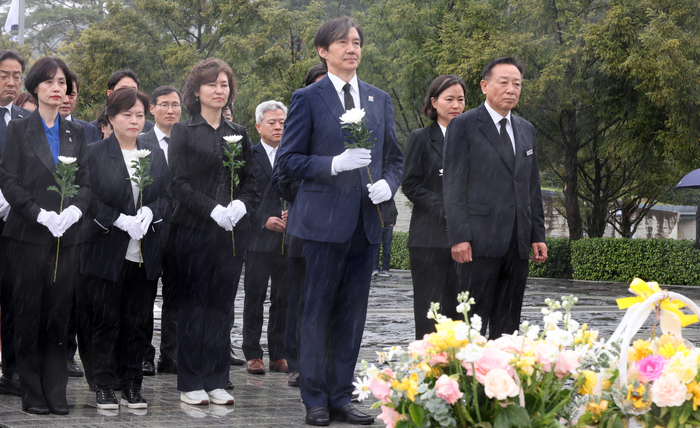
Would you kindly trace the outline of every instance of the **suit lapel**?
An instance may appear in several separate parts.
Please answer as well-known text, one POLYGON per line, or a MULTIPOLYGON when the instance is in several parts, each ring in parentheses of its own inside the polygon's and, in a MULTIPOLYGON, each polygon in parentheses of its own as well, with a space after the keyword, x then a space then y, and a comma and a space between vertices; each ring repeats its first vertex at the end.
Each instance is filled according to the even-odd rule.
POLYGON ((260 165, 265 174, 270 178, 272 173, 272 168, 269 161, 266 150, 262 145, 262 141, 253 147, 254 156, 256 160, 260 165))
POLYGON ((444 141, 444 137, 437 121, 432 123, 430 127, 430 132, 431 144, 432 148, 439 154, 440 158, 443 158, 444 141))
POLYGON ((513 132, 515 140, 515 172, 519 171, 526 158, 526 152, 527 146, 524 134, 521 132, 522 128, 520 125, 520 118, 511 113, 511 119, 513 128, 513 132))
POLYGON ((30 146, 35 152, 40 160, 49 171, 53 173, 55 170, 55 166, 53 158, 44 129, 43 122, 37 110, 34 113, 30 115, 30 123, 27 130, 27 139, 30 146))
POLYGON ((506 148, 503 143, 496 127, 489 113, 483 103, 479 108, 480 113, 479 116, 479 121, 481 122, 480 129, 487 139, 497 152, 511 172, 513 171, 509 162, 509 155, 505 152, 506 148))
POLYGON ((329 110, 331 114, 340 126, 340 118, 343 114, 344 110, 334 86, 327 75, 319 82, 318 89, 319 95, 329 110))
POLYGON ((13 104, 12 106, 11 113, 11 117, 14 121, 14 119, 23 118, 24 116, 23 112, 17 106, 13 104))
MULTIPOLYGON (((124 191, 128 197, 128 204, 130 208, 134 207, 132 212, 136 213, 136 208, 134 204, 134 194, 130 177, 125 160, 118 142, 113 133, 109 138, 108 145, 108 152, 111 159, 111 164, 116 165, 116 168, 110 168, 115 176, 117 183, 121 183, 122 191, 124 191)), ((140 149, 139 144, 137 139, 137 149, 140 149)))

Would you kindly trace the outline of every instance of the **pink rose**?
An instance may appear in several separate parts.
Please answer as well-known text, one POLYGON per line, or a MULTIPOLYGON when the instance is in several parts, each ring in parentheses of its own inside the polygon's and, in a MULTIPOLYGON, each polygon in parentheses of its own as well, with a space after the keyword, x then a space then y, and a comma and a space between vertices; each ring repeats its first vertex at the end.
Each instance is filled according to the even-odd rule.
POLYGON ((440 364, 448 364, 449 362, 448 358, 446 353, 443 352, 432 356, 429 363, 433 366, 440 364))
POLYGON ((640 381, 645 382, 652 381, 660 377, 666 364, 666 361, 663 356, 657 355, 655 356, 648 356, 640 360, 634 364, 634 368, 638 371, 640 381))
POLYGON ((576 375, 576 372, 579 366, 580 356, 575 352, 571 350, 563 350, 559 355, 559 357, 554 368, 554 372, 558 378, 562 378, 570 374, 576 375))
POLYGON ((493 341, 488 344, 489 347, 494 347, 503 351, 518 354, 520 354, 521 350, 524 351, 532 348, 532 343, 523 336, 503 335, 503 336, 493 341))
MULTIPOLYGON (((476 377, 479 382, 483 384, 483 381, 487 373, 496 368, 505 369, 511 377, 514 373, 514 371, 509 361, 514 357, 510 354, 497 348, 486 348, 482 357, 475 363, 476 373, 476 377)), ((466 369, 468 375, 472 375, 472 363, 462 362, 462 366, 466 369)))
POLYGON ((436 392, 436 396, 444 400, 449 404, 453 404, 457 402, 463 395, 459 388, 458 382, 452 379, 448 375, 443 375, 436 381, 435 388, 436 392))
POLYGON ((674 373, 668 373, 659 377, 654 381, 650 391, 653 403, 660 407, 680 407, 686 400, 687 387, 674 373))
POLYGON ((391 389, 389 384, 382 380, 378 378, 372 378, 369 382, 369 388, 373 395, 384 404, 387 404, 391 399, 391 389))
POLYGON ((392 408, 384 406, 381 406, 382 412, 377 418, 385 422, 387 428, 393 428, 395 424, 399 419, 402 416, 392 408))
POLYGON ((388 367, 384 368, 381 372, 388 376, 392 378, 396 377, 392 369, 388 367))
POLYGON ((516 397, 519 393, 519 388, 510 375, 503 369, 496 368, 492 370, 485 376, 484 383, 485 394, 490 398, 495 398, 498 400, 504 400, 509 397, 516 397))
POLYGON ((541 343, 535 346, 535 356, 539 365, 541 366, 544 372, 548 372, 552 371, 552 367, 555 362, 559 352, 557 347, 549 344, 541 343))
POLYGON ((423 357, 427 356, 427 351, 431 346, 427 341, 423 340, 419 340, 411 343, 408 347, 408 351, 414 358, 419 357, 423 357))

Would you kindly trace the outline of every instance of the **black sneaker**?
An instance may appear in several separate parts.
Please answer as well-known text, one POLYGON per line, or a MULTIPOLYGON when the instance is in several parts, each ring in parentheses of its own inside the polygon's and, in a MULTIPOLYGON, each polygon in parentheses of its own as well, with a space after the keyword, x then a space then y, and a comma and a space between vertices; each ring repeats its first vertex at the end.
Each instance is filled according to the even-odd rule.
POLYGON ((123 406, 127 406, 132 409, 143 409, 147 408, 147 403, 145 399, 141 395, 139 389, 122 389, 121 394, 121 400, 120 404, 123 406))
POLYGON ((109 389, 102 389, 98 388, 96 392, 96 396, 97 408, 107 410, 118 410, 119 405, 113 390, 109 389))

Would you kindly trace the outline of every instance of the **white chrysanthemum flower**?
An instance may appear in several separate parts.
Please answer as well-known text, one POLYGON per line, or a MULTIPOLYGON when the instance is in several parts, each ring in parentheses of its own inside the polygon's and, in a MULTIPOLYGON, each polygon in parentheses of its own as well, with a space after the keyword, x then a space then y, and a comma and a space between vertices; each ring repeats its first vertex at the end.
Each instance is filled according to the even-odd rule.
POLYGON ((546 337, 547 341, 557 346, 569 347, 573 344, 574 336, 569 332, 565 330, 558 329, 546 332, 546 337))
POLYGON ((236 143, 240 141, 243 137, 244 136, 239 135, 233 135, 231 136, 225 136, 223 137, 225 141, 232 144, 232 143, 236 143))
POLYGON ((69 165, 77 161, 77 159, 76 157, 58 156, 58 160, 62 163, 68 165, 69 165))
POLYGON ((353 108, 345 112, 340 118, 341 124, 354 124, 358 123, 362 121, 365 115, 364 109, 353 108))
POLYGON ((463 341, 468 340, 469 336, 469 332, 470 330, 466 323, 461 322, 455 326, 454 329, 454 335, 455 339, 459 341, 463 341))
POLYGON ((371 392, 369 386, 369 380, 367 376, 361 379, 357 376, 357 382, 353 382, 353 386, 355 386, 355 390, 354 390, 353 394, 358 394, 358 401, 362 401, 369 397, 369 395, 371 392))
POLYGON ((484 353, 484 349, 477 345, 471 343, 460 349, 460 351, 456 354, 456 358, 460 360, 465 362, 472 363, 480 360, 484 353))
POLYGON ((134 156, 135 156, 140 159, 143 158, 148 157, 146 156, 150 155, 151 151, 147 149, 142 149, 138 150, 134 150, 133 152, 134 156))
POLYGON ((474 314, 471 318, 470 323, 471 321, 471 327, 475 330, 480 331, 482 327, 482 320, 480 316, 476 314, 474 314))

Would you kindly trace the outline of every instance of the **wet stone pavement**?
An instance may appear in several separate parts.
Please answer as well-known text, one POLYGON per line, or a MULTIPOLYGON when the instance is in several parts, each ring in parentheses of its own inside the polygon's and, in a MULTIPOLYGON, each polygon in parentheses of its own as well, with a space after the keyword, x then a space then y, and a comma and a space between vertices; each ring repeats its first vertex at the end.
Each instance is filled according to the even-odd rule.
MULTIPOLYGON (((297 388, 287 387, 285 374, 267 372, 264 376, 247 374, 243 366, 231 366, 230 378, 234 385, 235 406, 191 406, 180 402, 175 375, 159 375, 145 378, 142 392, 148 403, 148 410, 131 411, 123 407, 118 411, 96 410, 94 393, 90 392, 84 378, 68 380, 68 401, 71 411, 69 416, 37 416, 22 412, 19 397, 0 395, 0 427, 213 427, 218 426, 280 428, 304 426, 305 411, 297 388)), ((409 271, 392 271, 391 277, 373 277, 367 320, 359 360, 376 361, 376 352, 392 345, 405 346, 413 340, 413 296, 409 271)), ((525 296, 522 319, 541 324, 541 308, 546 297, 559 299, 564 295, 574 294, 580 298, 575 310, 574 319, 600 331, 602 337, 609 337, 624 313, 615 306, 615 298, 628 296, 627 284, 558 280, 530 278, 525 296)), ((236 325, 232 334, 232 340, 239 357, 242 340, 240 326, 243 304, 242 280, 236 302, 236 325)), ((696 301, 700 301, 700 287, 683 287, 665 286, 666 289, 684 294, 696 301)), ((700 329, 697 324, 683 330, 685 337, 694 343, 700 343, 700 329)), ((369 409, 374 400, 354 404, 361 410, 377 416, 379 411, 369 409)), ((640 336, 648 336, 652 323, 650 319, 640 332, 640 336)), ((157 318, 154 342, 157 348, 160 339, 159 322, 157 318)), ((262 337, 263 347, 266 347, 265 324, 262 337)), ((383 422, 376 420, 375 426, 383 426, 383 422)), ((351 426, 334 422, 333 426, 351 426)), ((156 305, 162 304, 159 296, 156 305)))

